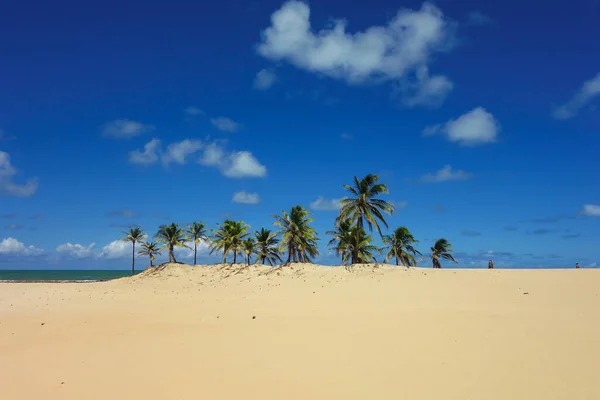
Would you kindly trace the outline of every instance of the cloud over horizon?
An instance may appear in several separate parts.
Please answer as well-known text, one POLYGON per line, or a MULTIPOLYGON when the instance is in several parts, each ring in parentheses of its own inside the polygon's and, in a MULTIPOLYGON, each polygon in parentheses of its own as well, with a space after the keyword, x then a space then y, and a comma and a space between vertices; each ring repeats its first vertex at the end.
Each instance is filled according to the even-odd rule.
POLYGON ((496 142, 498 134, 501 128, 499 122, 495 119, 493 115, 481 107, 477 107, 454 120, 450 120, 444 124, 439 124, 426 127, 423 132, 423 136, 431 136, 440 133, 444 134, 448 141, 465 146, 476 146, 496 142))

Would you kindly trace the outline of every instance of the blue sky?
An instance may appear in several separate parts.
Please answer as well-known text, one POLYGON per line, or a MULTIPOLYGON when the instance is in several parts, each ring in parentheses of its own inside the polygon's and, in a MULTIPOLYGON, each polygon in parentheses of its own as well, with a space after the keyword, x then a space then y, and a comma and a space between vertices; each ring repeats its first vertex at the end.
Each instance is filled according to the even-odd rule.
MULTIPOLYGON (((592 0, 535 2, 394 2, 378 0, 349 2, 248 1, 190 2, 39 2, 35 4, 8 0, 0 16, 0 204, 0 268, 129 268, 130 249, 115 240, 127 225, 139 224, 152 235, 161 223, 202 221, 211 227, 225 218, 244 219, 254 230, 272 226, 272 215, 299 203, 311 209, 321 239, 322 256, 317 261, 330 264, 338 262, 327 249, 325 232, 331 228, 337 212, 335 205, 354 175, 378 174, 391 191, 387 199, 398 205, 389 227, 409 226, 424 253, 438 237, 450 239, 462 267, 483 267, 491 257, 498 267, 547 267, 596 266, 599 260, 600 184, 598 176, 600 137, 600 56, 600 1, 592 0)), ((201 261, 217 261, 202 250, 201 261)))

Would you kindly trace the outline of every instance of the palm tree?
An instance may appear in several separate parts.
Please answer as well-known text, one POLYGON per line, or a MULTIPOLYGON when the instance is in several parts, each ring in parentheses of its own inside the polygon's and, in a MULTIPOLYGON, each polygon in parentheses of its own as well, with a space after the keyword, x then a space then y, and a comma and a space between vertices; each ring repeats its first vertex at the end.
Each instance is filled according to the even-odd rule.
POLYGON ((187 238, 185 234, 183 229, 179 227, 175 222, 169 225, 161 225, 159 229, 154 238, 158 243, 162 243, 163 245, 162 249, 169 249, 169 262, 173 263, 177 262, 174 253, 174 247, 181 247, 191 249, 186 243, 187 238))
POLYGON ((381 250, 379 248, 371 244, 372 240, 372 236, 367 234, 365 230, 356 226, 352 226, 348 233, 348 235, 345 239, 348 253, 346 256, 346 261, 350 254, 356 254, 356 259, 355 263, 368 263, 375 260, 373 252, 381 250))
MULTIPOLYGON (((382 199, 376 198, 376 196, 389 193, 386 185, 379 183, 379 179, 377 175, 369 174, 360 181, 355 175, 354 180, 354 185, 344 185, 344 188, 354 196, 350 198, 345 198, 340 201, 341 207, 338 221, 349 219, 352 223, 356 223, 358 228, 355 233, 360 234, 360 228, 364 228, 364 221, 365 219, 371 232, 374 227, 382 237, 379 221, 384 224, 386 228, 388 226, 383 215, 384 212, 391 215, 395 209, 394 205, 382 199)), ((352 256, 352 263, 356 263, 358 256, 356 249, 352 256)))
POLYGON ((328 244, 329 246, 333 246, 332 249, 336 251, 337 256, 342 257, 342 265, 346 263, 351 255, 351 253, 348 249, 349 237, 352 226, 350 219, 345 219, 336 221, 336 225, 334 230, 326 232, 326 235, 332 235, 333 237, 328 244))
POLYGON ((287 263, 294 262, 311 262, 311 258, 318 256, 317 235, 315 229, 308 225, 314 220, 310 215, 309 211, 300 205, 292 207, 290 214, 284 211, 279 215, 274 215, 275 220, 274 225, 281 228, 278 234, 282 234, 283 238, 280 247, 283 252, 287 249, 288 255, 287 263))
POLYGON ((207 234, 206 236, 207 231, 204 223, 193 222, 190 226, 189 224, 186 231, 189 240, 193 240, 194 244, 194 266, 196 265, 197 247, 198 243, 202 241, 206 242, 208 239, 207 234))
POLYGON ((243 240, 248 236, 247 230, 250 226, 242 221, 225 220, 223 225, 218 224, 218 229, 213 231, 213 238, 211 248, 211 255, 215 250, 223 251, 223 262, 226 263, 227 254, 232 250, 234 258, 233 263, 237 263, 237 254, 241 253, 243 240))
POLYGON ((400 263, 405 266, 415 266, 416 262, 415 255, 417 254, 421 255, 421 253, 413 247, 413 244, 419 243, 406 227, 400 227, 395 230, 393 234, 384 236, 383 239, 384 246, 383 250, 388 250, 384 262, 387 263, 389 259, 394 258, 396 259, 396 266, 400 263))
POLYGON ((119 240, 133 243, 132 244, 132 276, 135 272, 135 248, 136 242, 142 241, 145 235, 140 226, 135 227, 129 227, 129 231, 125 231, 121 232, 126 236, 119 239, 119 240))
POLYGON ((149 256, 150 262, 150 266, 152 267, 156 255, 161 255, 161 253, 157 243, 151 242, 142 242, 141 244, 141 248, 142 248, 138 253, 138 255, 147 256, 149 256))
POLYGON ((251 263, 251 255, 255 253, 256 248, 254 247, 256 246, 255 242, 253 238, 248 238, 242 242, 242 250, 246 258, 247 263, 248 267, 251 263))
POLYGON ((451 245, 446 239, 440 238, 442 239, 437 240, 434 245, 431 249, 431 257, 433 264, 433 268, 441 268, 440 259, 445 259, 453 262, 458 263, 451 254, 453 250, 451 245))
POLYGON ((273 232, 270 230, 263 228, 259 231, 255 232, 256 245, 256 250, 257 260, 260 259, 262 264, 265 264, 265 260, 269 262, 269 265, 274 265, 277 261, 281 263, 281 259, 278 248, 279 239, 277 239, 277 233, 273 232))

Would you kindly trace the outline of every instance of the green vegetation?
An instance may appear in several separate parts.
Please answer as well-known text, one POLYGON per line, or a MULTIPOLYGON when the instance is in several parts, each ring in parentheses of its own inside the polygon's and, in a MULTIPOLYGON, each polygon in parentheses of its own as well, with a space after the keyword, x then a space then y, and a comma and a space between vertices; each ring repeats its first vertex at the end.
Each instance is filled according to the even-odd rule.
MULTIPOLYGON (((132 275, 135 271, 135 245, 139 242, 142 248, 137 255, 149 256, 151 267, 156 256, 161 254, 160 250, 169 249, 169 262, 177 262, 173 251, 177 247, 193 249, 189 244, 193 243, 194 265, 196 265, 198 244, 204 242, 209 244, 210 254, 217 253, 222 254, 222 262, 226 264, 229 253, 233 254, 233 264, 237 263, 238 255, 243 256, 245 264, 250 265, 255 255, 255 261, 273 266, 283 261, 282 256, 287 255, 286 264, 299 262, 310 263, 319 253, 317 232, 312 225, 314 219, 308 210, 299 204, 291 208, 289 212, 285 211, 275 215, 273 225, 279 229, 275 232, 264 228, 254 232, 252 236, 249 232, 250 226, 244 222, 227 219, 215 229, 208 230, 203 222, 193 222, 184 230, 175 223, 161 226, 154 237, 156 243, 143 241, 145 234, 140 227, 129 228, 120 240, 132 242, 132 275)), ((332 237, 327 244, 341 260, 342 265, 376 262, 375 253, 385 253, 384 263, 394 258, 396 265, 416 266, 418 261, 415 256, 423 254, 414 247, 418 242, 407 227, 401 226, 388 235, 382 235, 382 225, 388 229, 386 215, 392 215, 395 208, 392 203, 379 197, 389 193, 387 186, 380 182, 377 175, 369 174, 362 178, 354 177, 353 184, 342 186, 351 196, 340 200, 340 211, 335 220, 335 228, 325 234, 332 237), (383 245, 380 249, 374 244, 372 235, 367 232, 367 228, 372 232, 374 227, 381 238, 383 245)), ((445 239, 439 239, 431 249, 430 257, 434 268, 441 268, 440 260, 445 259, 457 263, 452 254, 452 245, 445 239)))

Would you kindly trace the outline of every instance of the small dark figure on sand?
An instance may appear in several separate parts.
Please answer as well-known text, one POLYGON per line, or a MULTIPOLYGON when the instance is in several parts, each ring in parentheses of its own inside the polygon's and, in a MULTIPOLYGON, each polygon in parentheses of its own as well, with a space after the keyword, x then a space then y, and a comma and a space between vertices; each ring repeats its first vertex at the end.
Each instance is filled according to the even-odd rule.
POLYGON ((580 268, 579 263, 576 263, 576 264, 575 268, 578 269, 580 268))
POLYGON ((491 259, 488 263, 488 269, 494 269, 494 265, 492 260, 491 259))

